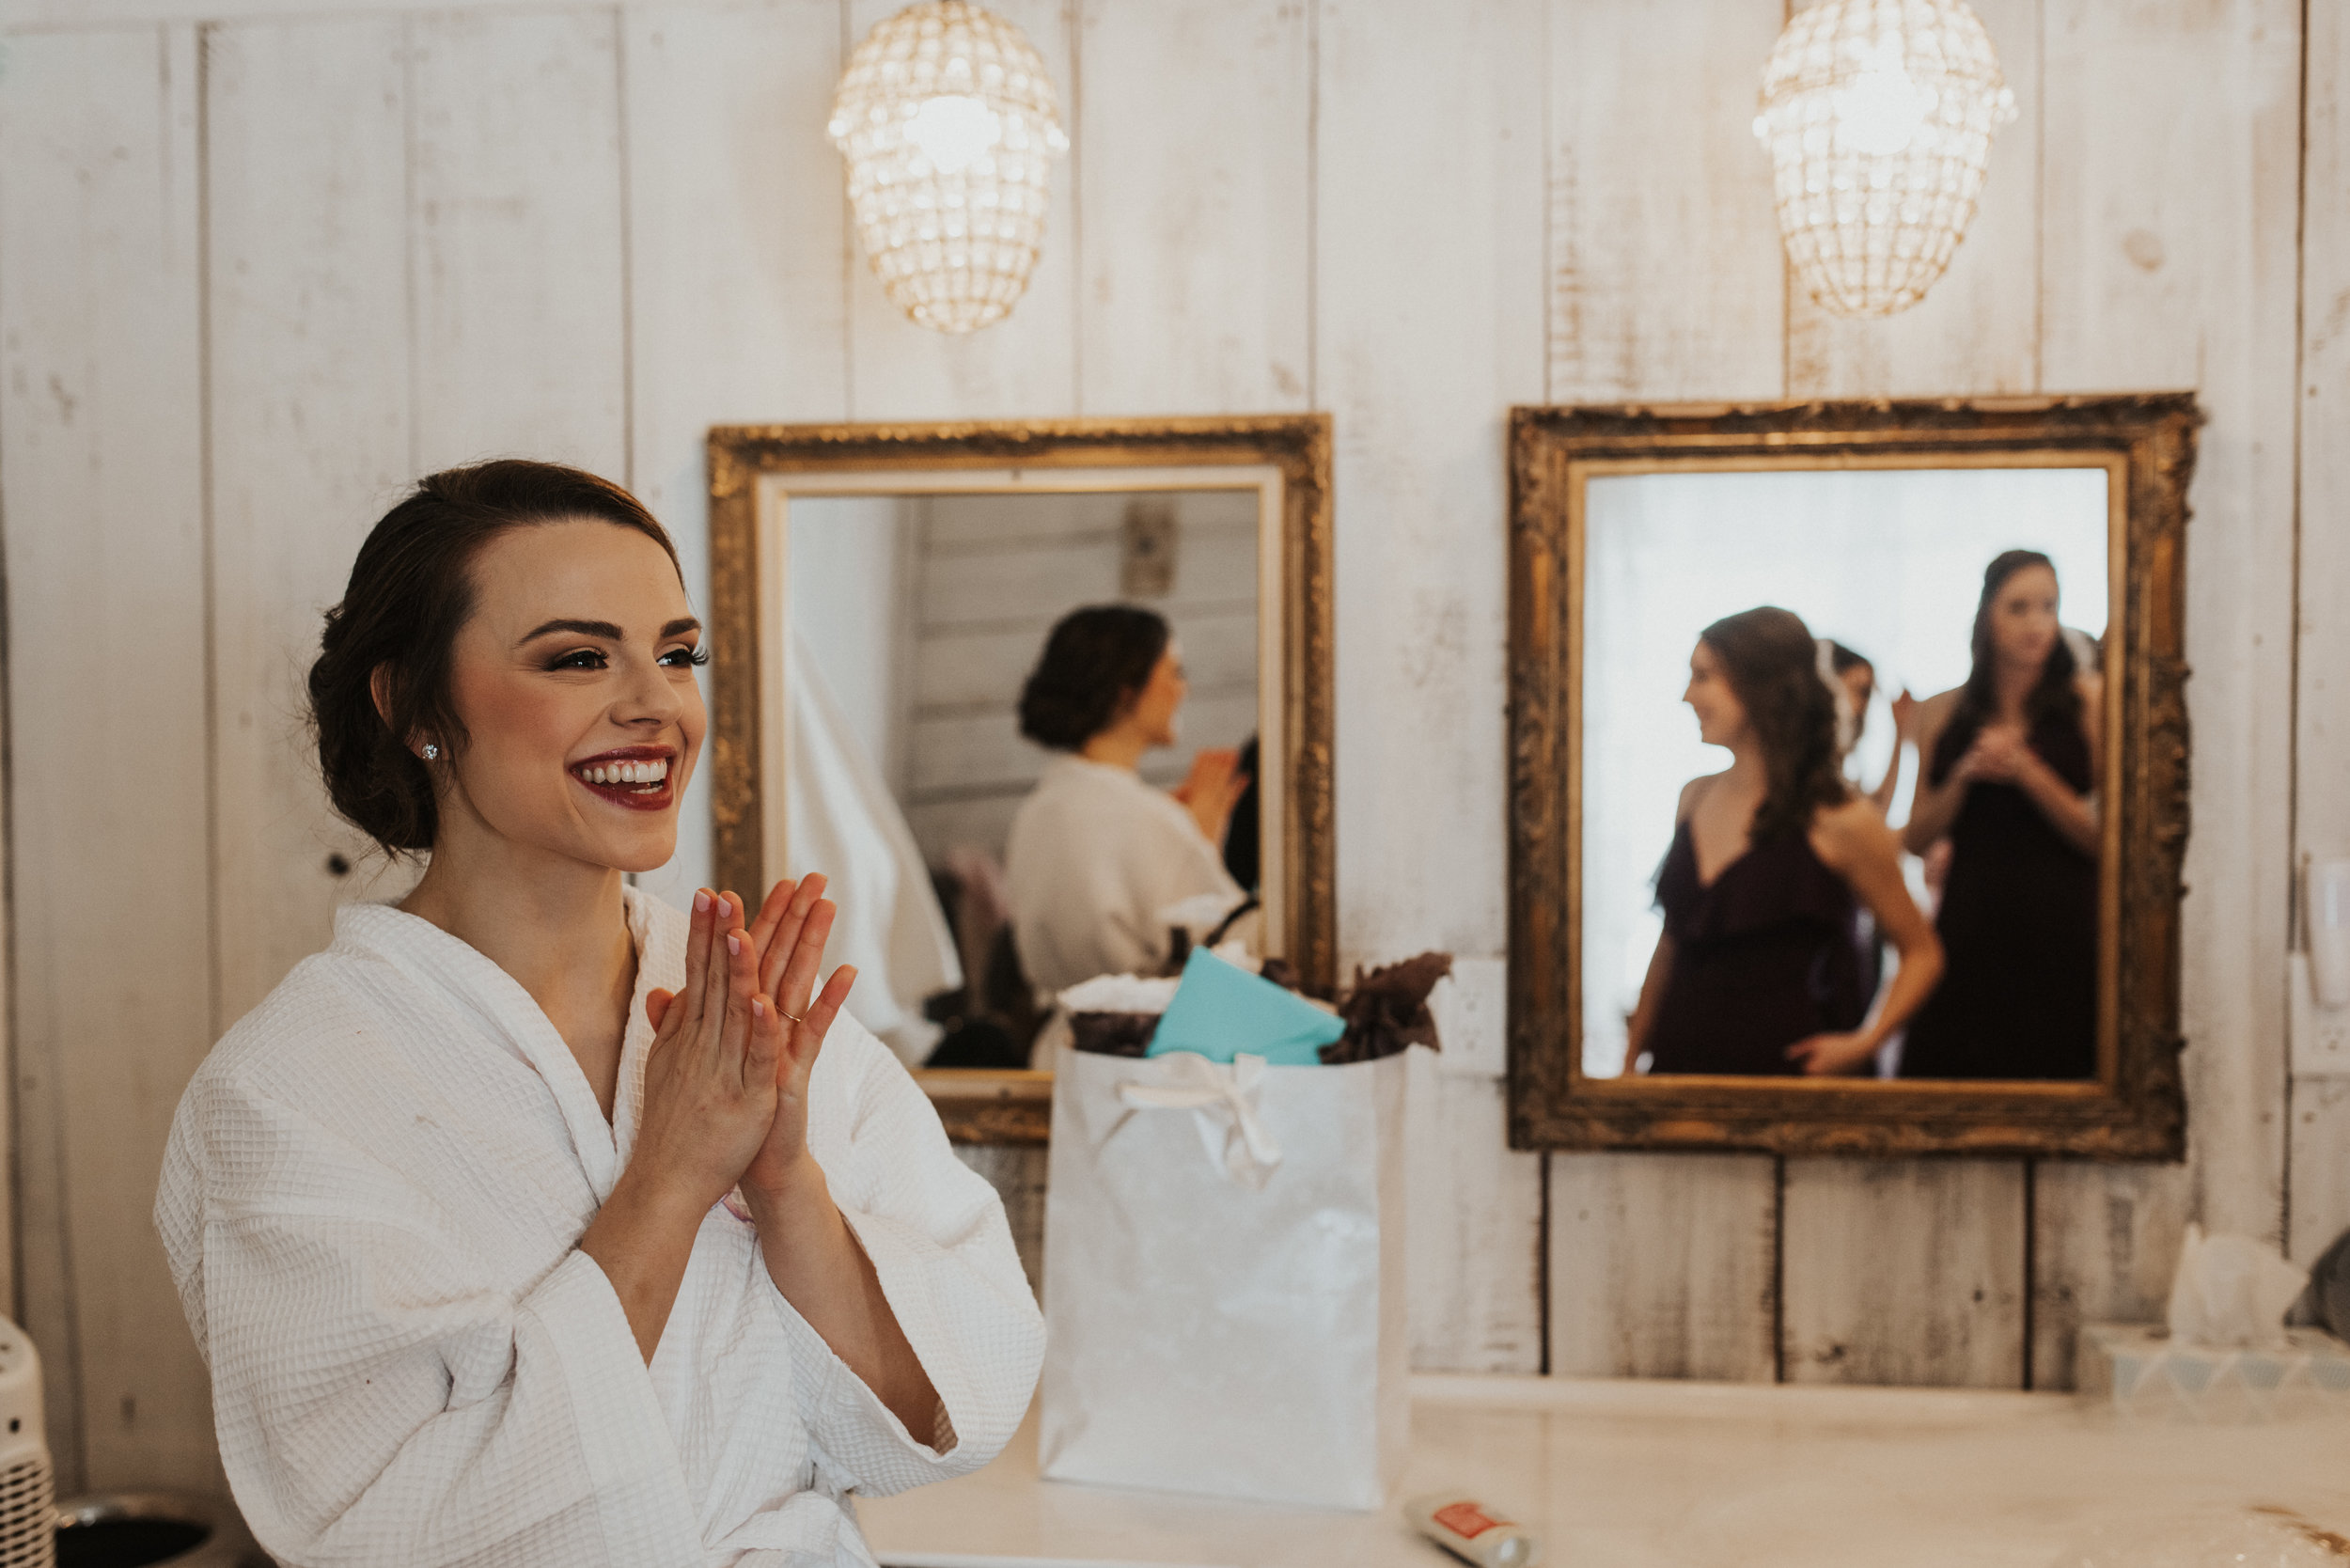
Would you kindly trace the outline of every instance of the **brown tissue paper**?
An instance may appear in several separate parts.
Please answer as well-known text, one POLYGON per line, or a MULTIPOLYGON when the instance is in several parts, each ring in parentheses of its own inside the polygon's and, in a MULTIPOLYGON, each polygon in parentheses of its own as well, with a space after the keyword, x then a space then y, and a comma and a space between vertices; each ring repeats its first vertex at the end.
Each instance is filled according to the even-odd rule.
POLYGON ((1116 1057, 1143 1058, 1155 1031, 1160 1015, 1153 1013, 1133 1012, 1083 1011, 1072 1013, 1069 1020, 1075 1050, 1116 1057))
POLYGON ((1448 953, 1429 952, 1365 973, 1358 966, 1354 986, 1338 1007, 1348 1027, 1340 1040, 1322 1049, 1321 1057, 1326 1066, 1372 1060, 1400 1053, 1415 1043, 1440 1049, 1434 1020, 1427 1003, 1434 985, 1449 974, 1452 959, 1448 953))

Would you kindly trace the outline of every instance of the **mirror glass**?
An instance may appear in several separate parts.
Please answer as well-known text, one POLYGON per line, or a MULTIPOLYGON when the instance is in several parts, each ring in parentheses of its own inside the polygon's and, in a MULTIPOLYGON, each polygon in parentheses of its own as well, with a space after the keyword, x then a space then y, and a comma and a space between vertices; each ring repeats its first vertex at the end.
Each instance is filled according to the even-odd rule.
POLYGON ((1169 961, 1177 923, 1201 937, 1264 933, 1246 910, 1270 832, 1255 737, 1281 733, 1277 713, 1261 713, 1261 489, 1227 487, 1149 489, 989 489, 790 494, 784 519, 783 855, 791 875, 822 870, 834 879, 842 914, 830 956, 861 969, 850 1008, 913 1067, 1026 1067, 1051 994, 1102 972, 1156 972, 1169 961), (1046 644, 1067 624, 1047 669, 1046 644))
POLYGON ((1581 730, 1583 1073, 1598 1078, 1637 1073, 2057 1080, 2096 1077, 2113 949, 2100 936, 2112 858, 2097 790, 2109 731, 2101 696, 2114 635, 2108 473, 2104 467, 1775 469, 1593 473, 1585 494, 1581 730), (1872 1025, 1888 1007, 1907 1019, 1877 1043, 1872 1025), (1706 638, 1708 629, 1763 605, 1794 617, 1745 616, 1706 638), (1871 825, 1837 809, 1855 802, 1879 816, 1871 825), (1904 949, 1920 956, 1907 989, 1901 980, 1904 949))

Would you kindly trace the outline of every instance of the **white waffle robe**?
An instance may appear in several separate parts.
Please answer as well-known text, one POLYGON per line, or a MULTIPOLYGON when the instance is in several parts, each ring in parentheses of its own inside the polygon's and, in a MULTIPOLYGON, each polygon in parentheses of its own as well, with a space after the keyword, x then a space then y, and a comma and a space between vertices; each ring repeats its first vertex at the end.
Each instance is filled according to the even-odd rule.
POLYGON ((1101 974, 1152 973, 1168 956, 1168 933, 1162 913, 1167 906, 1203 894, 1222 894, 1237 906, 1245 896, 1186 808, 1128 769, 1062 753, 1050 761, 1013 818, 1006 852, 1008 896, 1022 968, 1041 996, 1048 996, 1101 974))
POLYGON ((994 1191, 953 1157, 931 1105, 888 1051, 844 1012, 812 1073, 807 1136, 832 1190, 942 1401, 936 1431, 908 1433, 774 1288, 749 1223, 718 1205, 706 1215, 653 1361, 644 1364, 612 1286, 576 1243, 627 1162, 642 1106, 647 989, 682 986, 687 917, 632 889, 627 909, 640 961, 611 1123, 561 1037, 516 980, 459 938, 386 905, 346 906, 330 949, 306 961, 213 1049, 180 1102, 155 1212, 190 1324, 210 1368, 223 1460, 237 1500, 264 1547, 287 1564, 800 1568, 870 1563, 845 1494, 894 1492, 977 1468, 1008 1441, 1026 1406, 1042 1356, 1042 1326, 994 1191))

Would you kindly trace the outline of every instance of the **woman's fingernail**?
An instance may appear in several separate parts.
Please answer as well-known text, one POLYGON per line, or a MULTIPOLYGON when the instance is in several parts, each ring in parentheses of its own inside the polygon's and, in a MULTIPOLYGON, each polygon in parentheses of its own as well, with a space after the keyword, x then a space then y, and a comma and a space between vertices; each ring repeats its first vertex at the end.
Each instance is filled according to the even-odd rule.
POLYGON ((727 940, 730 954, 739 955, 742 949, 741 938, 738 934, 728 933, 727 940))
POLYGON ((756 1019, 763 1019, 766 1015, 766 1009, 763 996, 755 995, 752 1003, 752 1011, 756 1019))
POLYGON ((694 900, 694 912, 699 914, 707 912, 711 906, 711 895, 705 890, 697 890, 694 900))

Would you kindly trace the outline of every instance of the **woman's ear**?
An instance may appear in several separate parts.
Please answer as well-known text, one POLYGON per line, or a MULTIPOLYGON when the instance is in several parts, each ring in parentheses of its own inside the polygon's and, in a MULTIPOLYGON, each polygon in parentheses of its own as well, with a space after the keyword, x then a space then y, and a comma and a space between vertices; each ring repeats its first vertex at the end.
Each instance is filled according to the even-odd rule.
MULTIPOLYGON (((387 729, 393 728, 392 704, 394 692, 392 666, 388 662, 376 666, 370 673, 369 682, 370 696, 377 712, 387 729)), ((434 761, 443 755, 442 747, 429 738, 419 746, 415 744, 412 737, 402 737, 402 744, 427 762, 434 761)))
POLYGON ((370 671, 369 685, 371 698, 381 720, 389 728, 391 721, 391 704, 393 692, 391 665, 387 662, 377 666, 370 671))

